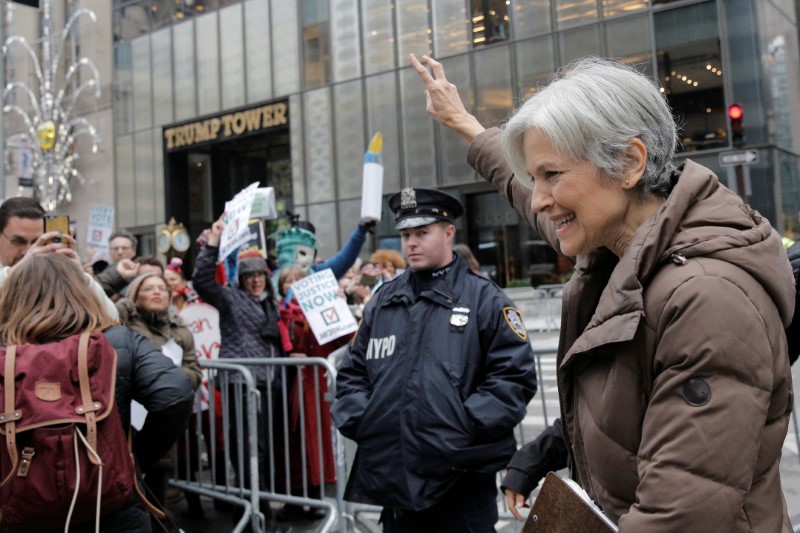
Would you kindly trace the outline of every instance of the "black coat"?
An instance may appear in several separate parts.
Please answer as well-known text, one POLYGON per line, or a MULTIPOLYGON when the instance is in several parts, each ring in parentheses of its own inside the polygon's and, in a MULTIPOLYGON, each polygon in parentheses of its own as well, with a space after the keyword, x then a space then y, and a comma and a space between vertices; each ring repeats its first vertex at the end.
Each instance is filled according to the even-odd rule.
POLYGON ((144 426, 135 439, 134 448, 138 466, 144 471, 167 452, 186 428, 194 399, 194 392, 188 377, 144 337, 123 326, 108 328, 104 334, 117 352, 117 379, 115 396, 125 432, 130 427, 130 400, 136 400, 149 411, 144 426))
POLYGON ((527 497, 543 478, 551 471, 556 471, 567 467, 569 460, 568 449, 563 437, 561 421, 559 417, 532 441, 527 443, 518 450, 511 459, 501 485, 501 490, 510 489, 527 497))
POLYGON ((416 298, 411 283, 411 270, 382 285, 365 307, 363 321, 338 373, 336 400, 331 411, 340 432, 357 442, 358 449, 345 494, 347 500, 418 511, 436 504, 457 481, 463 472, 495 473, 506 466, 517 445, 512 430, 524 417, 527 405, 537 389, 534 359, 527 335, 511 302, 495 284, 473 273, 459 256, 448 273, 416 298))

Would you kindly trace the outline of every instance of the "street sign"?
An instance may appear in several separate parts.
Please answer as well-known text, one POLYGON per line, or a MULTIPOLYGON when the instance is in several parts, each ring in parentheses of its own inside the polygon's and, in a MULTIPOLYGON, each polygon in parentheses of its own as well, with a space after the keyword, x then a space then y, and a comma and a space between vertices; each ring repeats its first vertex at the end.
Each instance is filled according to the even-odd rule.
POLYGON ((719 162, 721 166, 751 165, 759 162, 759 152, 755 148, 750 150, 746 150, 723 152, 719 154, 719 162))

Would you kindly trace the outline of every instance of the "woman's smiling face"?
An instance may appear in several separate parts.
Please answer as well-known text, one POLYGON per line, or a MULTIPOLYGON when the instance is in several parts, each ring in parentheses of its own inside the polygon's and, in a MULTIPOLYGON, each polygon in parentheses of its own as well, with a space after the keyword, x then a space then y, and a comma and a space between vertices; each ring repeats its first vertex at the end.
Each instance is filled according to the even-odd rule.
POLYGON ((528 173, 532 179, 533 191, 530 208, 537 213, 545 213, 555 226, 562 253, 569 256, 585 254, 601 247, 607 247, 616 253, 617 245, 621 236, 625 233, 625 216, 631 206, 631 195, 626 192, 619 181, 602 181, 596 167, 587 162, 570 159, 561 155, 547 138, 535 130, 529 130, 524 136, 524 148, 528 173))

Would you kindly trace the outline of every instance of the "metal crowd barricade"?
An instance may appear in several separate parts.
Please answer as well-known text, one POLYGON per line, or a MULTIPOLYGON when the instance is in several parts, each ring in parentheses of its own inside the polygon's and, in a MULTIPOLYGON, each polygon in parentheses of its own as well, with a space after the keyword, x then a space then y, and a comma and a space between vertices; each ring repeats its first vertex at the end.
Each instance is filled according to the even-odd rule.
POLYGON ((263 532, 273 502, 321 509, 326 513, 317 532, 352 531, 352 520, 342 512, 345 475, 342 444, 332 424, 329 438, 323 435, 325 423, 335 391, 335 368, 324 358, 280 358, 240 358, 201 362, 201 366, 209 370, 207 392, 198 391, 192 426, 183 438, 184 457, 180 458, 171 484, 184 490, 242 507, 243 515, 232 531, 240 532, 249 524, 253 531, 263 532), (325 487, 333 482, 325 476, 326 465, 335 472, 335 493, 332 498, 325 498, 325 487), (320 489, 318 494, 309 482, 310 468, 317 468, 320 489), (330 442, 332 454, 325 458, 326 442, 330 442), (265 383, 256 381, 256 375, 269 376, 265 383), (264 449, 259 466, 259 443, 264 449), (311 445, 317 449, 313 456, 309 457, 311 445), (309 428, 317 428, 312 435, 309 428))
POLYGON ((257 493, 246 490, 243 483, 237 483, 233 479, 249 480, 248 486, 259 486, 259 472, 257 466, 257 416, 258 392, 253 375, 247 367, 226 361, 201 360, 201 366, 207 369, 207 381, 195 396, 195 408, 190 421, 190 428, 179 442, 179 459, 170 484, 186 491, 210 497, 242 508, 242 514, 232 531, 237 533, 245 530, 249 523, 253 531, 260 532, 264 530, 264 516, 260 511, 260 502, 257 493), (234 444, 231 439, 232 429, 237 436, 234 444), (245 426, 248 439, 244 440, 245 426), (245 471, 245 460, 249 465, 245 471))

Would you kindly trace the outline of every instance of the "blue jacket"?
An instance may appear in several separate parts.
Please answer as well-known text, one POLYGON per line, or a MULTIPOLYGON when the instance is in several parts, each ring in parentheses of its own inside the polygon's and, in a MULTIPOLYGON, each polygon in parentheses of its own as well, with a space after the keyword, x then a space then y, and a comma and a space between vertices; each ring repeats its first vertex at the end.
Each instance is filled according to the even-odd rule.
POLYGON ((517 447, 512 431, 525 415, 526 407, 537 387, 533 354, 519 315, 508 298, 493 282, 472 273, 463 259, 458 256, 449 272, 432 287, 415 296, 408 271, 382 286, 367 304, 361 326, 338 373, 336 399, 331 412, 340 432, 357 442, 358 449, 345 494, 347 500, 410 510, 423 510, 437 503, 464 472, 494 473, 505 467, 517 447))

